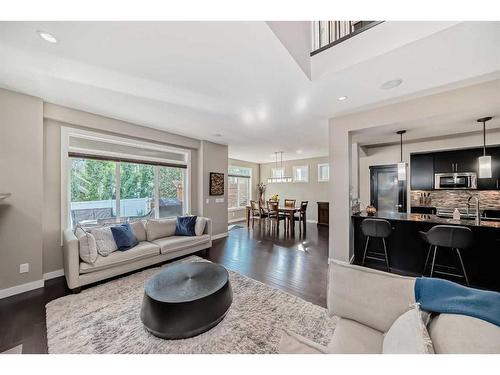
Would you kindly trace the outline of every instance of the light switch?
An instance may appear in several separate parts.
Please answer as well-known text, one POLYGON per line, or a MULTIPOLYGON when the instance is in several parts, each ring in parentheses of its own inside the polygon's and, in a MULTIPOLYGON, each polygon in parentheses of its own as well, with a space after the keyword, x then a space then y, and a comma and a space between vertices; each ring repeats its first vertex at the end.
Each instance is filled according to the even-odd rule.
POLYGON ((216 198, 216 203, 224 203, 224 198, 216 198))
POLYGON ((206 200, 206 204, 209 204, 210 203, 210 199, 208 197, 206 200))

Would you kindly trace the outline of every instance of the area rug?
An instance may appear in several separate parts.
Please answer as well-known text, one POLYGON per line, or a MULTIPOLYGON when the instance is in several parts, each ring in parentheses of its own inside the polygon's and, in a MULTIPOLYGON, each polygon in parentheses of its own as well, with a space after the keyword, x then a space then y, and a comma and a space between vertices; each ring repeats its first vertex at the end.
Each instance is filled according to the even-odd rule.
MULTIPOLYGON (((288 329, 323 345, 327 345, 335 329, 335 318, 328 317, 327 310, 304 300, 229 270, 231 284, 233 289, 233 303, 226 317, 214 328, 193 338, 178 340, 163 340, 152 335, 144 328, 140 319, 140 312, 145 282, 162 268, 149 269, 87 289, 76 295, 69 295, 50 302, 46 306, 48 353, 128 353, 183 354, 232 353, 237 354, 254 353, 261 354, 277 352, 283 328, 288 329)), ((180 260, 182 262, 205 261, 201 258, 193 256, 180 260)))

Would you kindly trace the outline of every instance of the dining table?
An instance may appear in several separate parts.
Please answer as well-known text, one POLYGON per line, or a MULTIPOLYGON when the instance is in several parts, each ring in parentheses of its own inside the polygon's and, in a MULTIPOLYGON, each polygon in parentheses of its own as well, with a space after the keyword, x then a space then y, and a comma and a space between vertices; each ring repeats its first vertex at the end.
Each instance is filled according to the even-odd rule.
MULTIPOLYGON (((294 234, 295 228, 295 213, 300 212, 301 208, 299 207, 290 207, 280 206, 282 207, 278 207, 278 212, 287 214, 286 215, 290 221, 290 230, 291 234, 294 234)), ((251 206, 247 204, 246 209, 246 218, 247 226, 250 226, 251 212, 251 206)))

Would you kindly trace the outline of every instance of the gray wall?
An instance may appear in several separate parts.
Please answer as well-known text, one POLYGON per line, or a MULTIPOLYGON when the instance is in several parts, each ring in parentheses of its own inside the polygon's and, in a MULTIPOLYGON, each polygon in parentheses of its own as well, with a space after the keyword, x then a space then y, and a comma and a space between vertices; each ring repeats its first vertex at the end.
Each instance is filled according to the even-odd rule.
POLYGON ((212 219, 214 235, 227 233, 228 225, 227 181, 228 161, 228 146, 205 141, 201 141, 201 146, 199 152, 199 178, 198 182, 200 191, 203 193, 199 195, 199 214, 212 219), (220 196, 209 196, 209 176, 210 172, 224 173, 225 178, 224 187, 224 195, 220 196), (217 202, 217 200, 222 200, 222 202, 217 202))
POLYGON ((214 197, 208 197, 208 175, 211 171, 225 173, 227 179, 227 146, 202 141, 80 111, 45 103, 40 99, 6 90, 0 89, 0 192, 11 192, 12 196, 0 204, 0 296, 10 294, 13 290, 4 290, 14 286, 18 292, 26 284, 42 286, 43 274, 62 269, 62 251, 60 246, 61 220, 61 147, 60 132, 61 126, 79 128, 153 142, 191 149, 191 213, 208 216, 214 219, 214 234, 227 233, 227 192, 223 203, 215 203, 214 197), (30 273, 19 274, 20 263, 30 263, 30 273), (200 198, 209 198, 209 204, 200 198))
POLYGON ((12 196, 0 204, 0 290, 19 285, 37 281, 42 279, 42 221, 43 185, 43 104, 40 99, 0 89, 0 192, 11 192, 12 196), (29 263, 31 270, 27 273, 19 274, 19 265, 22 263, 29 263))
MULTIPOLYGON (((243 167, 252 169, 251 188, 251 200, 258 200, 258 192, 257 185, 260 181, 260 165, 257 163, 250 162, 234 159, 229 159, 228 166, 234 166, 243 167)), ((246 208, 241 208, 243 209, 231 210, 228 211, 228 218, 230 222, 235 221, 242 220, 246 219, 246 208)))
POLYGON ((317 221, 317 201, 328 201, 328 182, 318 182, 317 168, 318 164, 328 163, 328 157, 304 159, 282 162, 285 169, 285 175, 292 176, 292 166, 309 165, 309 183, 268 183, 267 180, 271 175, 271 168, 275 167, 275 163, 260 164, 260 180, 267 185, 266 192, 266 199, 270 198, 273 194, 279 194, 281 202, 285 199, 296 199, 298 205, 300 201, 308 201, 307 220, 317 221))

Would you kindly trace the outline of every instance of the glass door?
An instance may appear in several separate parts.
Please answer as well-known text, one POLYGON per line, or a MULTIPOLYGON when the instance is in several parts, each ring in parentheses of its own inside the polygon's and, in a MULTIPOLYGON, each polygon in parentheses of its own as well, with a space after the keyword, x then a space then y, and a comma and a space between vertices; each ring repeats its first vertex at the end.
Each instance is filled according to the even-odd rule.
POLYGON ((370 166, 370 203, 379 211, 394 213, 397 212, 406 212, 406 181, 398 181, 397 165, 386 165, 382 166, 370 166))

